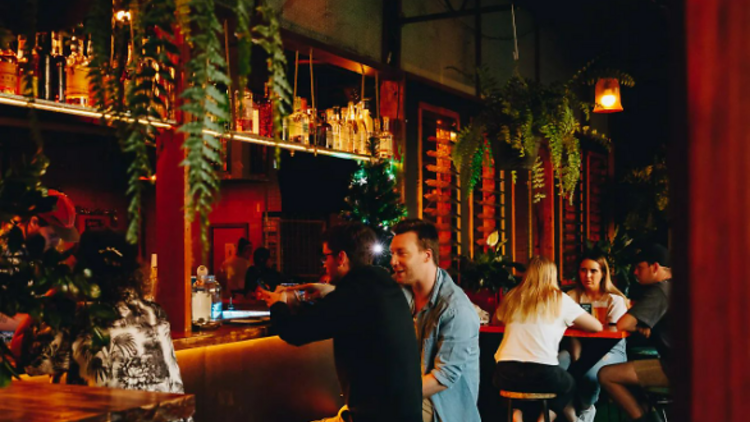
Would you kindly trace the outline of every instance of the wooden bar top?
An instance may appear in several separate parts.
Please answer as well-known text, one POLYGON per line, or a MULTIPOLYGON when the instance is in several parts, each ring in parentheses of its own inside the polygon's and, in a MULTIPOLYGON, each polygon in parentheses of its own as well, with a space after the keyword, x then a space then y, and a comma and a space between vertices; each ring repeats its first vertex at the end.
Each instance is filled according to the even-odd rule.
MULTIPOLYGON (((629 337, 631 333, 624 331, 618 331, 615 326, 606 326, 603 331, 597 333, 589 332, 571 328, 567 329, 564 335, 567 337, 590 338, 615 339, 621 339, 629 337)), ((488 325, 484 325, 480 327, 480 333, 504 333, 505 329, 505 326, 488 325)))
POLYGON ((270 323, 265 322, 255 325, 239 325, 225 324, 214 330, 209 330, 193 331, 191 335, 187 336, 183 336, 173 333, 173 344, 176 351, 200 347, 211 346, 260 338, 268 336, 268 330, 270 323))
POLYGON ((174 421, 189 417, 195 412, 195 397, 190 394, 159 393, 142 391, 60 384, 52 384, 44 382, 14 381, 6 388, 0 388, 0 422, 51 422, 74 421, 99 422, 119 420, 128 421, 174 421))

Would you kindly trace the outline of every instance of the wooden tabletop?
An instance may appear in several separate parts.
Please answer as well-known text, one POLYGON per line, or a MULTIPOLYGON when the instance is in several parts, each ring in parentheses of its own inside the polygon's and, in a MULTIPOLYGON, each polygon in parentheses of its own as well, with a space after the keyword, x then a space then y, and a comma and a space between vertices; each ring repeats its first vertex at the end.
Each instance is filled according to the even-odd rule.
POLYGON ((9 387, 0 389, 0 422, 51 422, 74 421, 99 422, 120 420, 137 422, 160 421, 176 421, 193 415, 195 408, 195 399, 193 395, 185 394, 158 393, 141 391, 24 381, 13 381, 9 387))
MULTIPOLYGON (((567 329, 564 335, 567 337, 590 338, 619 339, 622 339, 630 336, 630 333, 625 331, 618 331, 615 326, 607 326, 603 331, 596 333, 589 332, 571 328, 567 329)), ((504 333, 505 329, 505 326, 484 325, 480 327, 480 333, 504 333)))

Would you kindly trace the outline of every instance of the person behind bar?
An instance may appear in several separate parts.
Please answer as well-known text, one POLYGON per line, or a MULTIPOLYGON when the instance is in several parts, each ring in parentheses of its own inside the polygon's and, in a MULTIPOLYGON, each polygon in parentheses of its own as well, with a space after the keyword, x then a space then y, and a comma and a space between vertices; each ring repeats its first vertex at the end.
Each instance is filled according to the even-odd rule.
POLYGON ((270 255, 270 250, 264 247, 258 247, 253 254, 253 265, 247 271, 245 278, 245 287, 243 293, 247 295, 256 291, 258 287, 262 288, 269 291, 273 291, 284 282, 284 276, 269 265, 270 255))
POLYGON ((143 280, 137 260, 136 247, 127 243, 124 236, 111 230, 88 230, 82 234, 77 256, 77 270, 90 272, 90 281, 98 285, 101 291, 100 299, 113 307, 117 315, 115 320, 108 323, 102 334, 110 337, 111 341, 95 354, 91 354, 92 336, 78 324, 57 331, 40 323, 33 323, 29 320, 19 330, 29 331, 22 344, 14 343, 13 350, 20 358, 21 364, 29 375, 67 375, 67 383, 116 388, 160 392, 183 393, 184 389, 170 334, 170 326, 165 313, 159 305, 142 299, 142 288, 143 280))
POLYGON ((671 270, 669 266, 669 251, 661 245, 653 244, 642 250, 636 257, 634 273, 638 282, 646 288, 642 296, 625 315, 621 317, 617 323, 617 328, 624 331, 639 332, 653 343, 660 355, 660 359, 640 360, 604 367, 599 373, 599 381, 612 398, 628 415, 633 421, 656 421, 660 419, 657 413, 647 414, 629 389, 633 387, 669 387, 667 375, 670 369, 664 365, 670 358, 671 344, 668 329, 668 311, 671 286, 671 270))
POLYGON ((245 237, 241 237, 238 241, 236 250, 233 255, 223 262, 217 278, 222 287, 226 297, 230 297, 234 293, 240 293, 244 292, 245 286, 245 281, 246 273, 250 264, 249 260, 252 252, 252 243, 248 241, 245 237))
POLYGON ((273 326, 284 341, 297 346, 316 341, 332 338, 336 368, 348 412, 342 412, 334 420, 352 422, 380 422, 384 421, 421 422, 421 385, 419 355, 409 307, 400 288, 384 269, 372 266, 373 252, 377 239, 373 231, 361 223, 351 222, 331 227, 324 235, 321 259, 333 285, 312 305, 300 306, 292 291, 277 288, 275 293, 261 289, 260 294, 270 307, 273 326))
POLYGON ((417 219, 409 219, 398 223, 393 229, 395 235, 391 243, 391 262, 394 272, 394 278, 402 287, 410 306, 415 325, 422 363, 423 422, 452 421, 476 422, 481 420, 477 406, 479 383, 479 318, 471 302, 461 288, 456 285, 446 271, 438 267, 439 238, 437 230, 433 224, 417 219))
MULTIPOLYGON (((531 259, 521 283, 509 292, 495 314, 495 321, 505 324, 504 337, 495 355, 497 364, 493 380, 496 387, 502 390, 535 393, 553 393, 557 396, 549 401, 553 421, 557 415, 564 414, 566 420, 572 422, 576 420, 575 409, 570 405, 574 391, 574 378, 558 364, 558 348, 566 329, 573 325, 583 330, 595 332, 602 331, 602 324, 595 318, 583 310, 572 298, 561 291, 558 285, 556 265, 546 258, 537 256, 531 259)), ((513 413, 513 422, 522 421, 522 411, 516 408, 513 413)))

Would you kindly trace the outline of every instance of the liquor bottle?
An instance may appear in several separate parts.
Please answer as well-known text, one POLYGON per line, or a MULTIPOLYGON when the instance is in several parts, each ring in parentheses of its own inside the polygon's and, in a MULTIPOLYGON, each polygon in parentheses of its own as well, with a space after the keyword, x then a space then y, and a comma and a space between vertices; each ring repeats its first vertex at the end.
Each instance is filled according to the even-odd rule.
POLYGON ((340 150, 340 133, 339 116, 339 112, 340 108, 336 106, 330 109, 330 116, 329 122, 331 126, 331 129, 328 134, 327 139, 327 147, 336 150, 340 150))
POLYGON ((35 97, 36 96, 35 67, 34 63, 30 61, 26 51, 27 42, 25 36, 19 35, 18 40, 17 58, 18 62, 17 83, 17 93, 20 95, 25 95, 29 94, 35 97), (30 80, 32 85, 28 86, 27 83, 30 80), (27 71, 30 79, 26 77, 27 71))
POLYGON ((326 111, 324 125, 324 138, 325 142, 324 147, 330 149, 334 149, 335 142, 334 135, 335 118, 334 117, 334 109, 327 109, 326 111))
POLYGON ((50 86, 52 90, 51 97, 52 100, 63 103, 65 102, 65 80, 66 74, 65 70, 66 66, 66 60, 63 51, 63 46, 62 35, 58 32, 51 32, 51 45, 50 64, 52 73, 50 86))
POLYGON ((259 111, 259 135, 266 137, 274 137, 273 128, 273 105, 270 93, 270 86, 266 82, 264 90, 264 97, 258 102, 257 107, 259 111))
POLYGON ((344 132, 345 136, 342 150, 346 152, 355 152, 355 142, 357 134, 356 111, 354 103, 350 101, 347 108, 346 112, 344 132))
POLYGON ((66 103, 84 106, 89 105, 89 96, 88 67, 89 59, 83 53, 85 43, 83 39, 73 37, 71 40, 71 54, 67 57, 66 76, 65 81, 66 85, 65 94, 66 103))
POLYGON ((238 102, 239 104, 237 128, 238 131, 259 134, 259 113, 253 100, 253 96, 251 90, 245 90, 242 97, 238 102))
POLYGON ((393 155, 394 148, 393 145, 393 135, 390 131, 390 123, 388 117, 383 117, 383 126, 382 131, 380 134, 380 141, 379 154, 380 158, 392 159, 393 155))
POLYGON ((373 136, 373 121, 368 107, 369 103, 369 100, 363 100, 360 104, 359 122, 358 122, 361 128, 360 135, 360 149, 359 153, 362 154, 369 155, 370 151, 369 147, 370 141, 370 137, 373 136))
POLYGON ((211 312, 212 298, 207 287, 207 268, 202 265, 198 267, 196 280, 191 287, 192 292, 191 301, 191 305, 192 323, 198 326, 204 326, 209 323, 211 316, 211 312))
POLYGON ((33 60, 36 66, 35 73, 37 77, 36 82, 37 90, 36 88, 37 97, 42 99, 49 100, 53 100, 52 77, 53 73, 50 52, 51 47, 50 38, 47 33, 37 33, 36 39, 36 43, 33 54, 35 56, 33 60))
POLYGON ((221 295, 221 287, 213 275, 208 275, 206 282, 206 288, 211 300, 210 319, 212 323, 220 324, 222 319, 222 313, 223 307, 221 295))
POLYGON ((8 94, 17 94, 18 84, 18 58, 8 43, 4 48, 0 49, 0 92, 8 94))
POLYGON ((283 139, 288 142, 299 142, 299 138, 301 135, 301 128, 298 115, 301 108, 301 103, 302 99, 299 97, 294 97, 293 104, 292 113, 285 117, 283 124, 283 132, 284 134, 283 139))
POLYGON ((301 130, 299 142, 305 145, 310 145, 310 117, 308 113, 308 108, 307 101, 304 97, 301 100, 301 107, 300 112, 298 115, 299 121, 299 125, 301 130))

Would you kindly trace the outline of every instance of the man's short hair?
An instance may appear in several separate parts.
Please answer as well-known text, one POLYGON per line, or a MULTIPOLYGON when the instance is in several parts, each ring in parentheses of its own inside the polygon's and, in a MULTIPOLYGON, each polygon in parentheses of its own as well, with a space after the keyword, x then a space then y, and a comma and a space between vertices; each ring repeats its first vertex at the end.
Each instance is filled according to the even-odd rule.
POLYGON ((430 249, 432 252, 433 261, 437 267, 439 260, 439 237, 437 229, 434 224, 420 219, 405 219, 395 225, 392 231, 397 235, 398 235, 410 232, 414 232, 417 236, 418 247, 422 250, 430 249))
POLYGON ((323 241, 333 253, 337 254, 342 251, 346 253, 350 263, 350 268, 355 268, 372 264, 374 255, 373 248, 377 241, 377 237, 373 230, 362 223, 356 222, 349 222, 333 226, 326 231, 323 236, 323 241))
POLYGON ((669 251, 663 246, 659 244, 652 244, 643 248, 637 255, 634 261, 635 265, 641 262, 647 262, 650 266, 657 262, 662 267, 670 268, 670 260, 669 251))
POLYGON ((271 258, 270 257, 270 250, 264 247, 258 247, 254 252, 253 256, 254 262, 266 261, 271 258))
POLYGON ((237 254, 240 255, 244 253, 247 247, 248 248, 252 248, 252 244, 247 238, 243 237, 240 237, 238 241, 237 250, 237 254))

